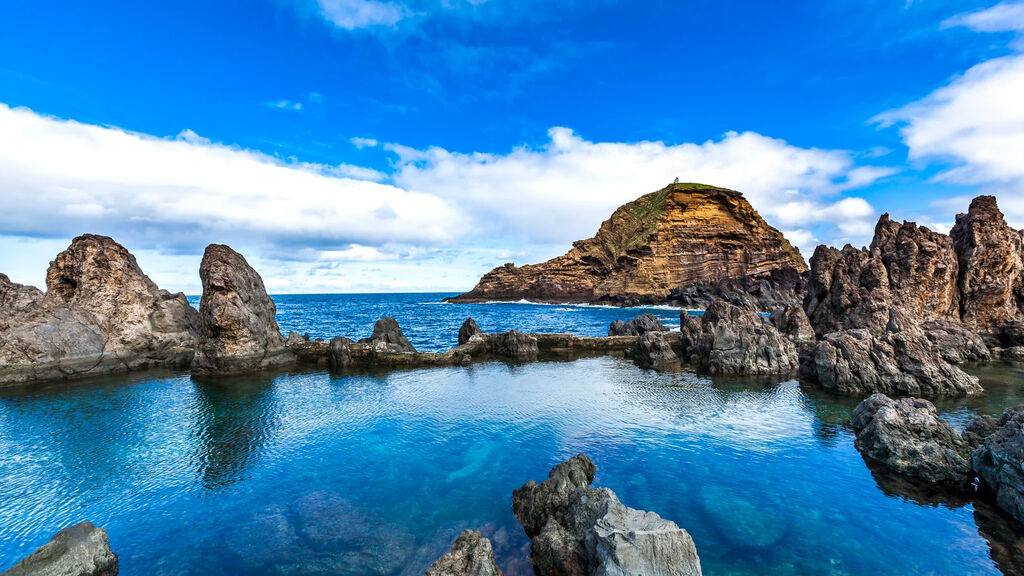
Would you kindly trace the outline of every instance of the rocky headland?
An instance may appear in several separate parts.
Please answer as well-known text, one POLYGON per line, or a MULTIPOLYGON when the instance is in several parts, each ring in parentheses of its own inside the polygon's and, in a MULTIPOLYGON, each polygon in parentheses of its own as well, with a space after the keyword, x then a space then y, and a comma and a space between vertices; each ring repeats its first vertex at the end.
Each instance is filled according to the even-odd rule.
MULTIPOLYGON (((619 207, 600 227, 594 237, 574 242, 572 249, 564 255, 540 264, 517 267, 510 263, 486 273, 471 292, 449 299, 453 302, 516 301, 598 303, 629 305, 675 302, 709 302, 724 291, 739 299, 753 299, 773 291, 780 293, 780 298, 790 298, 807 266, 799 252, 777 230, 768 225, 739 192, 700 184, 674 184, 619 207)), ((776 305, 773 298, 762 302, 769 311, 776 305)))

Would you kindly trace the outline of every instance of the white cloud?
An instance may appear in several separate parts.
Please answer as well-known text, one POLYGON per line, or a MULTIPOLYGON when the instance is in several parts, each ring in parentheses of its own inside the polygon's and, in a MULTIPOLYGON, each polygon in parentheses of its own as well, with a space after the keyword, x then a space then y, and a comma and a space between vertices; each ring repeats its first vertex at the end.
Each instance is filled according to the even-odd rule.
POLYGON ((350 140, 355 147, 361 149, 370 147, 374 147, 378 146, 378 142, 376 139, 360 137, 354 137, 350 139, 350 140))
MULTIPOLYGON (((909 149, 909 157, 922 163, 937 163, 948 166, 936 178, 941 181, 980 186, 983 192, 995 194, 1011 220, 1024 221, 1024 104, 1024 53, 1016 53, 979 63, 919 101, 875 117, 881 126, 899 125, 902 138, 909 149)), ((977 31, 1024 31, 1024 3, 1005 2, 991 8, 954 17, 946 22, 946 26, 966 26, 977 31)))
POLYGON ((1024 2, 1003 2, 992 7, 958 15, 946 20, 942 25, 943 28, 962 26, 981 32, 1024 31, 1024 2))
MULTIPOLYGON (((397 145, 388 145, 400 158, 393 180, 404 188, 450 199, 474 215, 478 234, 521 236, 529 243, 569 244, 573 240, 591 236, 603 220, 618 206, 645 193, 659 189, 677 177, 684 182, 700 182, 740 190, 770 223, 805 229, 822 225, 835 227, 842 236, 869 234, 874 224, 874 212, 864 199, 838 198, 840 191, 866 185, 893 172, 889 167, 855 167, 850 152, 801 148, 754 133, 727 133, 721 140, 695 144, 667 145, 661 142, 597 143, 584 140, 567 128, 552 128, 549 143, 539 149, 519 148, 506 155, 450 152, 440 148, 417 150, 397 145)), ((802 251, 814 248, 804 243, 802 251)))
POLYGON ((320 15, 327 21, 340 28, 348 30, 374 26, 393 26, 410 14, 409 10, 400 4, 371 0, 316 0, 320 15))
POLYGON ((282 110, 301 111, 303 107, 302 102, 293 101, 285 99, 265 103, 268 107, 282 110))
POLYGON ((188 130, 171 140, 42 116, 26 109, 12 109, 0 103, 0 186, 4 208, 0 213, 0 227, 7 235, 69 236, 90 230, 110 234, 138 248, 157 248, 191 252, 211 241, 272 245, 283 251, 290 246, 313 246, 324 249, 339 249, 353 243, 369 246, 399 243, 434 245, 453 241, 462 216, 440 198, 368 181, 380 179, 384 175, 362 167, 289 164, 260 153, 211 143, 188 130))

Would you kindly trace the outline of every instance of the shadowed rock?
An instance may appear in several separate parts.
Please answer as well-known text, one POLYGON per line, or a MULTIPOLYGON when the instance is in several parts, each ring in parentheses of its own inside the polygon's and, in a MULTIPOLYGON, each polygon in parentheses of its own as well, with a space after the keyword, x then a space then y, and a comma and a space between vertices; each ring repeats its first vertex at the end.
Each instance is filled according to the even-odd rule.
POLYGON ((636 336, 641 335, 647 332, 665 332, 669 330, 653 315, 648 313, 639 316, 628 321, 616 320, 611 323, 607 336, 636 336))
POLYGON ((539 575, 618 575, 677 576, 701 574, 700 562, 692 539, 685 530, 653 513, 624 507, 611 490, 590 487, 597 467, 585 455, 581 454, 552 468, 547 479, 539 485, 532 480, 513 492, 513 511, 531 540, 531 557, 539 575))
POLYGON ((133 256, 122 246, 106 236, 84 235, 74 239, 68 249, 58 254, 47 270, 47 293, 13 283, 5 276, 0 277, 0 385, 21 382, 72 378, 155 367, 187 367, 191 361, 197 333, 197 316, 183 294, 172 294, 159 288, 142 272, 133 256))
POLYGON ((475 321, 471 318, 467 318, 460 328, 458 334, 458 344, 461 345, 467 344, 473 337, 482 337, 483 334, 475 321))
POLYGON ((990 415, 985 414, 972 421, 965 429, 962 437, 969 446, 972 451, 981 445, 987 437, 993 434, 999 428, 999 419, 990 415))
POLYGON ((387 317, 377 321, 374 326, 372 335, 367 339, 360 340, 361 343, 368 343, 376 347, 381 344, 387 351, 394 352, 415 352, 416 350, 406 338, 397 321, 391 317, 387 317))
POLYGON ((982 485, 995 495, 997 505, 1019 522, 1024 523, 1024 405, 1006 409, 999 420, 998 426, 971 455, 973 467, 981 481, 982 485))
POLYGON ((1 576, 116 576, 118 572, 118 557, 111 549, 106 531, 88 522, 83 522, 61 530, 47 543, 6 571, 1 576))
POLYGON ((512 330, 504 333, 494 334, 488 334, 486 340, 488 349, 492 354, 516 360, 526 360, 535 359, 539 351, 537 338, 533 335, 512 330))
POLYGON ((634 346, 628 355, 639 365, 646 368, 665 368, 680 364, 680 359, 673 348, 671 337, 665 332, 646 332, 638 337, 634 346))
POLYGON ((813 341, 815 338, 815 334, 806 314, 800 305, 787 305, 773 310, 770 319, 772 323, 779 332, 787 336, 794 341, 813 341))
POLYGON ((875 334, 866 329, 846 330, 827 334, 809 351, 807 361, 801 363, 801 374, 826 388, 849 394, 866 394, 881 392, 886 394, 934 397, 959 397, 983 392, 977 378, 967 374, 945 359, 942 351, 933 344, 921 328, 899 311, 891 310, 889 322, 884 333, 875 334))
POLYGON ((700 319, 685 315, 681 316, 681 328, 686 357, 693 363, 713 374, 749 375, 794 374, 799 366, 799 357, 793 342, 780 333, 769 320, 748 309, 739 308, 722 300, 715 300, 700 319))
POLYGON ((502 576, 501 572, 495 561, 491 542, 482 536, 480 532, 473 530, 465 530, 457 538, 450 551, 439 558, 426 572, 425 576, 502 576))
POLYGON ((874 394, 862 402, 853 412, 851 424, 858 432, 855 446, 866 455, 881 462, 894 471, 904 475, 916 477, 927 482, 955 486, 965 486, 974 479, 969 458, 970 447, 946 421, 939 417, 933 404, 926 400, 915 398, 892 399, 882 394, 874 394))
POLYGON ((768 312, 781 307, 794 306, 801 306, 806 290, 806 270, 787 266, 765 272, 718 280, 701 280, 675 288, 668 296, 667 303, 687 309, 706 309, 715 299, 722 299, 731 304, 759 312, 768 312))
POLYGON ((228 373, 254 371, 290 364, 296 358, 287 348, 275 318, 276 310, 274 302, 268 295, 259 274, 249 266, 244 257, 225 245, 212 244, 206 248, 200 268, 203 291, 200 307, 200 337, 192 369, 200 373, 228 373))

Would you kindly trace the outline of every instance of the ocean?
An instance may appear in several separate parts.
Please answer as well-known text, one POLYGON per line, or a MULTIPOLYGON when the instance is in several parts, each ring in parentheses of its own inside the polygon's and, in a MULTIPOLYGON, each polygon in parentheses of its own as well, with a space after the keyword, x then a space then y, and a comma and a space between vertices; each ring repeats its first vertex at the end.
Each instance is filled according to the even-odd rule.
MULTIPOLYGON (((596 485, 612 488, 626 505, 656 512, 691 532, 707 575, 772 574, 840 575, 919 574, 1024 574, 1024 533, 987 503, 922 489, 864 461, 846 424, 858 399, 836 396, 791 380, 712 378, 689 371, 663 372, 641 369, 621 357, 600 356, 523 364, 488 362, 462 367, 334 374, 317 369, 240 377, 192 378, 188 373, 154 372, 0 391, 0 570, 5 569, 69 524, 87 519, 107 529, 124 575, 420 575, 464 527, 480 529, 491 539, 505 575, 529 575, 528 542, 511 511, 511 491, 531 479, 541 481, 554 464, 583 451, 598 465, 596 485)), ((647 312, 678 328, 679 310, 531 304, 441 304, 442 294, 275 296, 281 328, 320 337, 368 337, 376 318, 394 316, 417 349, 439 351, 454 345, 459 325, 471 315, 484 331, 568 331, 584 336, 606 335, 609 322, 647 312)), ((1024 367, 1015 364, 972 367, 989 393, 976 399, 937 402, 942 414, 960 429, 975 416, 1024 402, 1024 367)))

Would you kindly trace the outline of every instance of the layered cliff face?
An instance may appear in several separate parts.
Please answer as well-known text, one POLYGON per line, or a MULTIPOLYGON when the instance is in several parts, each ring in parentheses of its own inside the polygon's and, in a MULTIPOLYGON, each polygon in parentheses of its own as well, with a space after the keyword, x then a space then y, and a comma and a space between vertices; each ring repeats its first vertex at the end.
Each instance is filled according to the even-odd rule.
POLYGON ((186 367, 191 360, 198 329, 198 318, 183 294, 172 294, 157 287, 140 269, 135 259, 123 246, 106 236, 84 235, 74 239, 67 250, 57 255, 47 271, 47 290, 45 294, 34 288, 13 284, 5 275, 0 280, 0 385, 34 380, 63 379, 158 366, 186 367))
POLYGON ((576 242, 567 254, 540 264, 517 267, 509 263, 486 274, 472 291, 452 299, 457 302, 527 299, 544 302, 603 302, 619 304, 664 302, 672 290, 699 281, 714 281, 768 273, 788 267, 802 273, 807 268, 799 252, 779 232, 764 221, 739 192, 696 184, 675 184, 644 196, 617 209, 592 238, 576 242))

